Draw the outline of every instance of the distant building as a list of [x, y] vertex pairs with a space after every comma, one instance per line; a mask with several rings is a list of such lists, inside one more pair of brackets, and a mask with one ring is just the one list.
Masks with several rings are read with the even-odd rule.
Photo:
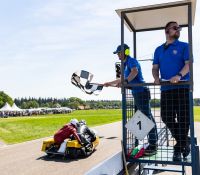
[[78, 105], [78, 109], [81, 110], [85, 110], [90, 109], [90, 106], [87, 105], [87, 106], [80, 105], [79, 107]]

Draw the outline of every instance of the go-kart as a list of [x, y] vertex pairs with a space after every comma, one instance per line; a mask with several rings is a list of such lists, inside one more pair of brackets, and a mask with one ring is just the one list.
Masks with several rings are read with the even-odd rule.
[[[60, 145], [55, 144], [54, 139], [55, 138], [50, 138], [46, 140], [43, 141], [42, 150], [43, 151], [49, 156], [58, 155], [63, 155], [64, 157], [75, 158], [73, 159], [83, 156], [81, 157], [86, 157], [92, 154], [98, 145], [99, 143], [99, 138], [95, 133], [95, 140], [92, 140], [90, 147], [87, 147], [83, 146], [72, 136]], [[78, 128], [78, 132], [81, 132], [79, 133], [80, 135], [82, 130], [85, 125], [85, 123], [80, 123], [80, 125]], [[90, 136], [89, 135], [85, 135], [86, 139], [90, 140]], [[64, 146], [64, 150], [62, 151], [60, 151], [60, 147], [63, 146]]]

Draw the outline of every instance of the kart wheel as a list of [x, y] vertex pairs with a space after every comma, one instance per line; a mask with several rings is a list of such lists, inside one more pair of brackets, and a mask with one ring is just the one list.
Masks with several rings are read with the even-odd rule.
[[78, 150], [75, 148], [69, 148], [68, 150], [69, 156], [70, 158], [75, 159], [78, 157]]
[[94, 151], [88, 151], [90, 152], [86, 152], [86, 157], [90, 156], [93, 152]]
[[81, 150], [81, 156], [86, 157], [87, 156], [87, 152], [86, 152], [84, 147], [82, 147]]

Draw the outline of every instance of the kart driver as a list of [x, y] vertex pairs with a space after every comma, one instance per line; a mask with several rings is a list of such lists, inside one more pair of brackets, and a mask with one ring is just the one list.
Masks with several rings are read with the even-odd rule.
[[56, 144], [61, 145], [65, 139], [69, 138], [72, 134], [74, 136], [81, 145], [83, 145], [83, 143], [82, 143], [80, 138], [77, 133], [77, 129], [78, 123], [79, 123], [77, 119], [72, 119], [69, 121], [71, 122], [63, 126], [60, 130], [56, 132], [54, 136], [54, 140]]
[[[89, 128], [88, 127], [86, 124], [86, 121], [85, 120], [81, 120], [79, 123], [78, 134], [82, 142], [82, 144], [83, 142], [86, 148], [92, 147], [92, 144], [91, 143], [96, 140], [96, 135], [93, 130], [92, 130]], [[88, 135], [89, 137], [86, 136]]]

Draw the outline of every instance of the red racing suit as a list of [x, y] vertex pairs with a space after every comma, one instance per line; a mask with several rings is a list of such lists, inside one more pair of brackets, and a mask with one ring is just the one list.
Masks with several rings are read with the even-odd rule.
[[75, 127], [71, 124], [67, 124], [63, 126], [60, 130], [56, 132], [54, 136], [54, 140], [56, 144], [61, 144], [65, 139], [69, 138], [72, 133], [76, 139], [77, 139], [80, 144], [81, 142], [81, 141], [78, 135], [77, 136], [77, 131]]

